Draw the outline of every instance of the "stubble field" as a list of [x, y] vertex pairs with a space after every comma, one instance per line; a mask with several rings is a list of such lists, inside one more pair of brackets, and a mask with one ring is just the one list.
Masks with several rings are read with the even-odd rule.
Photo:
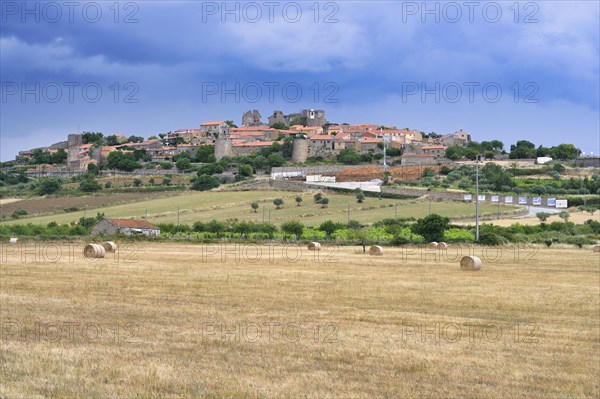
[[246, 246], [229, 243], [220, 245], [124, 244], [117, 253], [96, 261], [83, 260], [80, 243], [47, 244], [30, 242], [26, 246], [2, 247], [0, 270], [0, 396], [5, 397], [351, 397], [598, 397], [600, 257], [589, 249], [539, 248], [474, 249], [486, 263], [479, 272], [460, 271], [457, 257], [470, 249], [453, 247], [445, 255], [414, 247], [387, 249], [383, 257], [366, 256], [359, 247], [325, 247], [319, 254], [291, 246]]

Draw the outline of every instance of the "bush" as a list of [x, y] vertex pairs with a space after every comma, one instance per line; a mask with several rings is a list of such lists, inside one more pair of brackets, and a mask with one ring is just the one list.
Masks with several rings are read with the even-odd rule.
[[41, 179], [37, 188], [38, 195], [43, 195], [52, 194], [58, 191], [61, 187], [62, 183], [59, 179], [51, 178], [47, 178], [45, 179]]
[[22, 216], [26, 216], [28, 214], [27, 211], [20, 209], [19, 210], [15, 210], [12, 214], [12, 217], [15, 219], [17, 219], [21, 217]]
[[81, 191], [88, 192], [94, 192], [100, 190], [102, 187], [96, 180], [90, 177], [86, 178], [84, 178], [80, 183], [79, 187]]
[[431, 214], [424, 218], [418, 220], [412, 227], [413, 232], [422, 236], [429, 241], [442, 241], [444, 237], [444, 231], [449, 228], [449, 219], [436, 214]]
[[288, 234], [292, 234], [295, 235], [297, 240], [299, 240], [301, 235], [302, 235], [304, 229], [304, 225], [301, 223], [297, 221], [290, 221], [283, 223], [281, 226], [282, 231]]
[[113, 185], [112, 182], [108, 181], [110, 182], [106, 182], [104, 187], [108, 189], [111, 188], [112, 188]]
[[485, 245], [495, 246], [502, 245], [508, 243], [508, 240], [504, 237], [498, 234], [490, 232], [485, 231], [481, 232], [480, 231], [479, 243]]
[[218, 179], [214, 177], [207, 175], [203, 175], [195, 178], [192, 184], [191, 189], [199, 191], [207, 191], [219, 187], [220, 183]]
[[474, 233], [468, 230], [459, 228], [450, 228], [444, 232], [443, 241], [452, 243], [467, 242], [475, 242], [475, 237]]

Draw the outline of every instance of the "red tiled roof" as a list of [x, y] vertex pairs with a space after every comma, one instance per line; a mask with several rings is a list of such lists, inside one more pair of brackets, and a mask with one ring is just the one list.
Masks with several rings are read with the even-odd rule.
[[254, 142], [246, 142], [236, 143], [232, 144], [232, 146], [237, 147], [253, 147], [266, 146], [270, 146], [277, 141], [256, 141]]
[[207, 121], [209, 122], [205, 122], [201, 124], [201, 126], [214, 125], [219, 125], [224, 123], [224, 121]]
[[433, 157], [433, 155], [427, 154], [418, 154], [406, 153], [401, 156], [406, 157]]
[[124, 228], [147, 229], [154, 229], [158, 230], [158, 228], [147, 221], [143, 220], [125, 219], [107, 219], [112, 223], [119, 227]]
[[333, 140], [335, 136], [331, 135], [313, 135], [308, 137], [309, 140]]
[[373, 138], [366, 138], [358, 141], [365, 143], [376, 143], [383, 142], [383, 139]]

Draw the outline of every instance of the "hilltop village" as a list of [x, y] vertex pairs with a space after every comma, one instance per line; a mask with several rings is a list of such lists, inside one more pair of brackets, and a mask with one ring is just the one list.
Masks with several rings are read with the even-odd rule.
[[[214, 146], [214, 154], [217, 161], [225, 157], [256, 154], [260, 149], [291, 141], [293, 147], [291, 162], [304, 162], [311, 159], [321, 160], [334, 157], [346, 149], [358, 154], [382, 154], [385, 145], [388, 151], [402, 156], [394, 162], [403, 166], [439, 164], [444, 158], [447, 147], [453, 146], [466, 147], [471, 140], [470, 135], [462, 131], [441, 135], [410, 129], [371, 123], [351, 124], [327, 122], [324, 110], [305, 109], [298, 113], [285, 114], [281, 111], [274, 111], [265, 122], [258, 110], [251, 110], [244, 113], [239, 127], [231, 121], [220, 120], [201, 122], [198, 128], [180, 129], [143, 138], [119, 133], [106, 136], [98, 141], [93, 134], [69, 134], [66, 140], [46, 146], [20, 151], [16, 159], [17, 163], [28, 163], [37, 153], [46, 152], [59, 158], [66, 157], [66, 166], [72, 172], [87, 171], [90, 164], [104, 165], [110, 154], [117, 151], [126, 152], [145, 150], [147, 164], [168, 161], [183, 153], [195, 154], [201, 146]], [[50, 162], [45, 166], [46, 172], [51, 172], [53, 168], [64, 168], [65, 164], [55, 166]]]

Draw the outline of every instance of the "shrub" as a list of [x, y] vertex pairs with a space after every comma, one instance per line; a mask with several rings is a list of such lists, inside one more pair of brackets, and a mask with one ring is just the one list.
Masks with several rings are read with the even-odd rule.
[[302, 234], [304, 229], [304, 225], [301, 223], [297, 221], [290, 221], [283, 223], [281, 226], [282, 231], [288, 234], [292, 234], [295, 235], [297, 240], [299, 239]]
[[444, 231], [449, 228], [449, 219], [436, 214], [431, 214], [424, 218], [418, 220], [412, 227], [413, 232], [422, 236], [429, 241], [442, 241], [444, 237]]
[[28, 214], [26, 210], [20, 209], [19, 210], [15, 210], [12, 214], [12, 217], [15, 219], [17, 219], [21, 217], [21, 216], [25, 216]]
[[38, 195], [45, 195], [54, 193], [58, 191], [61, 187], [62, 183], [59, 179], [51, 178], [47, 178], [45, 179], [41, 179], [37, 188]]
[[450, 228], [444, 232], [443, 241], [454, 243], [463, 242], [475, 242], [475, 237], [474, 233], [468, 230], [459, 228]]
[[196, 177], [193, 182], [191, 188], [198, 191], [207, 191], [219, 187], [220, 183], [218, 179], [214, 177], [207, 175], [201, 175], [203, 176]]
[[88, 192], [94, 192], [99, 190], [103, 187], [93, 178], [89, 177], [88, 178], [84, 178], [80, 183], [79, 187], [81, 191]]
[[498, 234], [490, 232], [485, 231], [481, 232], [480, 231], [479, 243], [480, 243], [484, 245], [496, 246], [505, 244], [509, 241], [506, 238]]

